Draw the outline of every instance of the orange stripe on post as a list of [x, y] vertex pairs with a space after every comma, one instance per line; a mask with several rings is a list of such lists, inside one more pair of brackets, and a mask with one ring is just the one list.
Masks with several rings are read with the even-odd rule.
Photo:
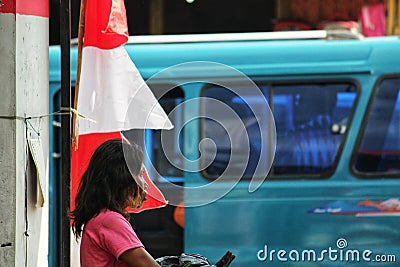
[[0, 13], [8, 13], [24, 15], [28, 15], [44, 17], [48, 18], [49, 16], [49, 1], [47, 0], [34, 0], [36, 1], [28, 0], [1, 0], [2, 4], [0, 7]]

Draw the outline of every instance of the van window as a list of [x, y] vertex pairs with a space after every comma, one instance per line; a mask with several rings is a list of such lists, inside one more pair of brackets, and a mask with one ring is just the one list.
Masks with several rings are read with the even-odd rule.
[[[344, 140], [345, 132], [356, 98], [356, 86], [350, 83], [318, 83], [292, 84], [258, 84], [272, 111], [275, 122], [277, 139], [275, 156], [271, 171], [266, 164], [262, 172], [257, 174], [281, 176], [300, 175], [305, 174], [313, 176], [326, 176], [333, 170], [336, 157], [341, 144]], [[232, 151], [239, 149], [249, 142], [250, 152], [248, 160], [244, 158], [235, 163], [239, 174], [243, 173], [243, 177], [250, 178], [255, 175], [254, 171], [257, 163], [264, 164], [261, 148], [261, 132], [265, 127], [266, 115], [269, 107], [253, 105], [253, 113], [247, 104], [251, 98], [253, 102], [258, 100], [248, 94], [245, 88], [238, 87], [233, 90], [236, 94], [229, 89], [216, 86], [211, 86], [203, 90], [203, 103], [201, 125], [201, 140], [213, 140], [215, 148], [209, 142], [205, 142], [201, 149], [205, 168], [203, 174], [210, 178], [221, 175], [228, 165]], [[209, 118], [214, 113], [221, 114], [220, 109], [214, 100], [218, 100], [221, 104], [230, 106], [240, 119], [240, 121], [232, 117], [220, 118], [219, 122]], [[238, 121], [244, 124], [246, 129], [230, 130], [238, 126]], [[211, 163], [207, 155], [212, 156], [212, 151], [216, 152]], [[244, 168], [244, 172], [239, 171]]]
[[175, 87], [171, 85], [149, 84], [149, 86], [159, 100], [159, 102], [173, 124], [174, 128], [170, 130], [146, 130], [145, 141], [149, 144], [145, 147], [151, 148], [148, 152], [152, 167], [155, 169], [155, 173], [152, 173], [152, 177], [156, 178], [164, 178], [171, 182], [183, 182], [183, 131], [180, 131], [183, 123], [183, 111], [184, 91], [179, 87]]
[[[211, 178], [217, 178], [223, 174], [226, 177], [241, 175], [246, 177], [257, 176], [266, 176], [269, 170], [267, 162], [267, 148], [261, 149], [261, 143], [262, 129], [267, 129], [268, 125], [268, 115], [267, 111], [268, 107], [266, 96], [267, 87], [260, 88], [262, 93], [257, 90], [259, 95], [251, 94], [249, 88], [238, 86], [234, 86], [227, 88], [211, 85], [202, 91], [201, 112], [201, 143], [200, 147], [201, 157], [201, 167], [205, 176]], [[260, 163], [256, 174], [257, 163]]]
[[379, 174], [396, 174], [400, 173], [400, 85], [400, 78], [386, 78], [381, 81], [377, 88], [377, 92], [371, 103], [370, 108], [365, 120], [365, 126], [361, 134], [361, 139], [356, 154], [354, 165], [355, 170], [362, 173]]
[[317, 83], [313, 84], [280, 85], [272, 87], [273, 93], [273, 100], [272, 104], [277, 128], [277, 146], [273, 168], [273, 174], [278, 175], [299, 175], [304, 174], [320, 176], [326, 176], [333, 172], [335, 159], [338, 153], [340, 145], [343, 143], [346, 130], [356, 97], [356, 87], [348, 83]]

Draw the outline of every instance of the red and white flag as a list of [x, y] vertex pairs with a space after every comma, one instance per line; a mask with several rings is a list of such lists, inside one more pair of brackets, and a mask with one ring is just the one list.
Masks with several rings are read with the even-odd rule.
[[[78, 134], [78, 150], [72, 149], [71, 168], [71, 211], [74, 207], [74, 202], [80, 179], [87, 167], [91, 156], [97, 147], [105, 141], [114, 138], [123, 138], [121, 131], [133, 129], [171, 129], [173, 126], [164, 111], [143, 79], [123, 46], [128, 40], [128, 28], [124, 0], [86, 0], [86, 6], [84, 40], [82, 52], [82, 66], [77, 108], [77, 112], [91, 120], [78, 117], [76, 127]], [[147, 199], [141, 209], [131, 211], [136, 212], [165, 206], [167, 203], [164, 197], [145, 172], [144, 177], [149, 186]]]

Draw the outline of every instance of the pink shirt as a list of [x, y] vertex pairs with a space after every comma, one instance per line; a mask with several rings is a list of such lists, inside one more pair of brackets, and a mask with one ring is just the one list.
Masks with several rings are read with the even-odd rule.
[[128, 265], [118, 259], [122, 253], [132, 248], [143, 247], [143, 245], [132, 228], [129, 222], [119, 213], [108, 210], [103, 210], [95, 217], [90, 220], [89, 221], [84, 228], [82, 236], [80, 251], [80, 259], [82, 267], [124, 267]]

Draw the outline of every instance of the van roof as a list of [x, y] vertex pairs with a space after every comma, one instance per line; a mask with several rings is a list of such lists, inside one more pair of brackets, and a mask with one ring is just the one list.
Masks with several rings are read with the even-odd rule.
[[[125, 46], [127, 52], [146, 80], [162, 70], [188, 62], [213, 62], [234, 68], [251, 77], [294, 77], [300, 75], [350, 75], [363, 74], [395, 73], [400, 72], [400, 55], [399, 50], [400, 40], [399, 36], [388, 36], [373, 38], [344, 38], [349, 32], [327, 31], [300, 31], [294, 32], [239, 33], [225, 34], [158, 35], [146, 36], [133, 36]], [[60, 80], [60, 46], [53, 46], [49, 48], [50, 58], [50, 80]], [[183, 72], [173, 74], [184, 79], [188, 77], [207, 77], [219, 74], [207, 65], [208, 69], [198, 69], [204, 65], [198, 64], [197, 68], [185, 68]], [[77, 61], [77, 46], [71, 48], [71, 76], [74, 81]]]

